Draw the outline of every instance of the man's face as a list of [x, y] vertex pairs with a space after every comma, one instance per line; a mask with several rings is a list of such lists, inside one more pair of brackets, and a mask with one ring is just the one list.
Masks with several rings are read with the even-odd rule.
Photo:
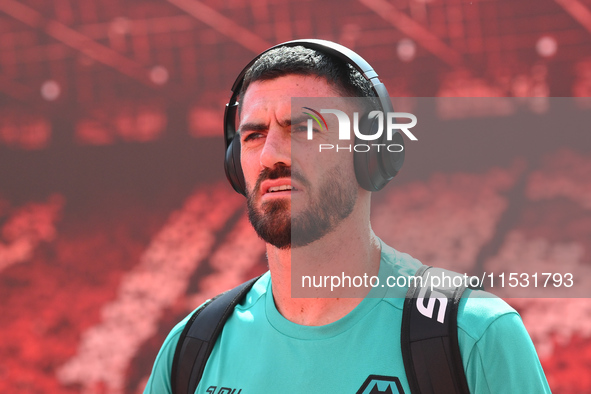
[[[337, 153], [325, 152], [319, 154], [318, 147], [320, 143], [336, 143], [337, 133], [326, 131], [314, 137], [314, 141], [307, 140], [306, 124], [291, 124], [291, 97], [337, 97], [334, 89], [322, 78], [311, 76], [288, 75], [271, 80], [253, 82], [243, 97], [239, 130], [241, 137], [241, 162], [246, 182], [249, 218], [260, 237], [268, 243], [282, 249], [303, 246], [322, 238], [351, 213], [357, 200], [358, 186], [355, 178], [351, 153], [341, 151]], [[338, 130], [335, 119], [327, 119], [329, 130]]]

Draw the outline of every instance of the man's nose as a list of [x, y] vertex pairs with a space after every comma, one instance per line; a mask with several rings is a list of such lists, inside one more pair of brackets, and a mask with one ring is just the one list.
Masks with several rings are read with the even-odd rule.
[[260, 158], [260, 162], [263, 167], [272, 168], [279, 164], [286, 166], [291, 166], [291, 138], [289, 130], [278, 126], [270, 129], [267, 134]]

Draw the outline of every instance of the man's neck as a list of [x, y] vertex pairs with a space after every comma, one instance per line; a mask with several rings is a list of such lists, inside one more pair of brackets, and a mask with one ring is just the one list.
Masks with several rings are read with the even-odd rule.
[[[340, 223], [335, 230], [321, 239], [303, 247], [281, 250], [267, 244], [267, 254], [272, 278], [273, 296], [278, 310], [287, 320], [304, 325], [323, 325], [331, 323], [345, 316], [359, 304], [369, 291], [369, 287], [339, 287], [335, 289], [329, 277], [336, 276], [360, 277], [378, 275], [381, 253], [380, 242], [371, 229], [369, 222], [360, 222], [355, 212]], [[302, 287], [305, 278], [311, 278]], [[321, 280], [323, 285], [317, 287]], [[308, 286], [309, 282], [316, 285]]]

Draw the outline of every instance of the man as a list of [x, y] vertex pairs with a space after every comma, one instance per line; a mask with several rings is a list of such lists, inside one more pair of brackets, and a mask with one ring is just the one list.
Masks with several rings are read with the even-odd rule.
[[[386, 278], [413, 275], [422, 263], [385, 245], [372, 231], [369, 218], [371, 193], [358, 185], [352, 151], [318, 152], [319, 143], [338, 144], [338, 128], [334, 117], [326, 116], [326, 127], [315, 128], [313, 140], [308, 139], [309, 126], [304, 120], [292, 116], [292, 97], [322, 98], [335, 97], [333, 104], [355, 111], [347, 97], [376, 96], [371, 84], [357, 71], [341, 58], [311, 48], [284, 46], [262, 54], [246, 73], [242, 86], [238, 128], [241, 171], [244, 177], [249, 218], [260, 237], [266, 242], [269, 271], [258, 280], [227, 320], [208, 360], [196, 393], [364, 393], [389, 392], [410, 393], [401, 351], [400, 326], [406, 288], [362, 288], [361, 292], [349, 293], [341, 289], [338, 297], [328, 296], [325, 289], [313, 290], [301, 299], [292, 296], [292, 287], [300, 282], [302, 274], [320, 278], [328, 272], [342, 272], [349, 276]], [[470, 391], [474, 393], [550, 393], [533, 345], [517, 313], [500, 299], [478, 296], [478, 291], [462, 298], [458, 314], [458, 336], [462, 361]], [[169, 393], [171, 364], [179, 337], [186, 323], [186, 319], [172, 330], [158, 355], [145, 393]], [[376, 382], [372, 387], [366, 384], [373, 378]]]

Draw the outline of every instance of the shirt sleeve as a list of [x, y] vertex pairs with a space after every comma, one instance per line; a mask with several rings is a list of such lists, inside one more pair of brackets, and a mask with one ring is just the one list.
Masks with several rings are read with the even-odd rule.
[[527, 332], [519, 315], [515, 312], [501, 315], [489, 325], [482, 336], [474, 342], [465, 366], [466, 375], [471, 394], [499, 393], [551, 393], [549, 386], [534, 346]]
[[144, 390], [144, 394], [172, 394], [171, 385], [171, 369], [174, 356], [179, 338], [186, 323], [186, 318], [174, 328], [169, 334], [165, 340], [157, 356], [149, 379]]

